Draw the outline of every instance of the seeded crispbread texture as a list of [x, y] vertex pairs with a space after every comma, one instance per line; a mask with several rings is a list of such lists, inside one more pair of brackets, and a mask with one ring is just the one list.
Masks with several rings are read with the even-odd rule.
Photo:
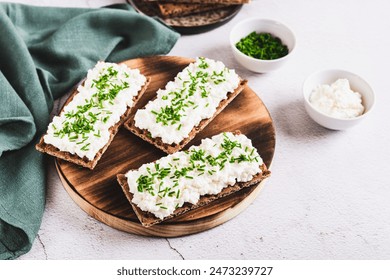
[[184, 16], [196, 13], [208, 11], [228, 6], [229, 5], [223, 4], [214, 4], [186, 3], [158, 3], [159, 10], [162, 17], [166, 18], [180, 16]]
[[178, 144], [174, 143], [169, 145], [169, 144], [164, 143], [160, 137], [152, 138], [149, 135], [149, 131], [145, 129], [141, 129], [135, 126], [134, 118], [135, 114], [133, 115], [125, 122], [124, 127], [142, 139], [152, 144], [166, 153], [171, 154], [176, 152], [184, 148], [196, 135], [198, 133], [204, 129], [224, 108], [244, 89], [247, 83], [247, 80], [240, 80], [239, 84], [235, 91], [227, 94], [227, 98], [221, 101], [214, 115], [208, 119], [204, 119], [196, 126], [192, 129], [188, 137], [184, 139]]
[[246, 182], [239, 182], [234, 185], [226, 187], [219, 193], [215, 195], [207, 195], [201, 196], [196, 204], [186, 203], [181, 207], [177, 208], [174, 213], [162, 219], [157, 218], [153, 213], [142, 211], [137, 205], [132, 202], [133, 194], [130, 192], [128, 182], [126, 176], [123, 174], [118, 174], [117, 179], [126, 197], [130, 203], [139, 220], [144, 227], [150, 227], [154, 225], [173, 218], [184, 214], [191, 210], [204, 206], [218, 199], [225, 197], [241, 190], [245, 188], [253, 186], [259, 184], [261, 181], [270, 176], [270, 172], [267, 168], [265, 164], [260, 165], [261, 173], [256, 174], [250, 181]]
[[217, 3], [224, 4], [246, 4], [251, 2], [251, 0], [142, 0], [145, 2], [150, 2], [169, 3], [195, 3], [206, 4], [210, 3], [219, 4]]
[[[138, 93], [138, 95], [133, 97], [133, 106], [127, 108], [126, 112], [122, 115], [119, 121], [109, 129], [110, 133], [110, 137], [109, 140], [104, 147], [103, 147], [98, 151], [93, 160], [89, 160], [88, 158], [84, 157], [82, 158], [75, 154], [59, 150], [58, 148], [50, 144], [44, 143], [44, 136], [41, 137], [40, 142], [36, 145], [36, 149], [41, 152], [76, 164], [93, 170], [104, 153], [107, 149], [111, 143], [114, 137], [123, 123], [128, 119], [131, 114], [132, 110], [135, 106], [137, 102], [142, 96], [146, 90], [150, 82], [150, 78], [147, 77], [147, 81]], [[75, 90], [74, 92], [64, 105], [64, 108], [72, 100], [77, 93]]]

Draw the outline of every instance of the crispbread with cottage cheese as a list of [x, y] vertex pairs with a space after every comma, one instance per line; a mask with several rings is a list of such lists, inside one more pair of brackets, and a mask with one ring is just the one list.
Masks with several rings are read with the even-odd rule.
[[[50, 143], [46, 143], [44, 139], [48, 132], [42, 136], [39, 142], [36, 146], [36, 149], [39, 151], [76, 164], [90, 169], [94, 169], [99, 160], [110, 144], [118, 131], [120, 127], [130, 115], [138, 100], [141, 98], [150, 82], [150, 78], [146, 78], [146, 81], [138, 92], [137, 95], [133, 96], [132, 101], [133, 103], [131, 107], [127, 107], [126, 111], [120, 116], [119, 120], [115, 123], [108, 129], [109, 133], [109, 137], [106, 143], [96, 153], [92, 159], [88, 158], [84, 156], [82, 157], [74, 153], [73, 153], [59, 149], [58, 147]], [[63, 114], [66, 106], [73, 101], [77, 94], [79, 93], [78, 90], [74, 90], [73, 94], [69, 98], [63, 108], [60, 114]], [[85, 81], [81, 84], [84, 85]]]
[[[220, 190], [217, 194], [213, 190], [211, 194], [201, 195], [199, 199], [196, 202], [190, 203], [191, 199], [187, 200], [182, 200], [182, 201], [187, 201], [179, 207], [175, 208], [169, 208], [172, 210], [158, 210], [161, 211], [165, 211], [165, 214], [161, 215], [157, 215], [158, 212], [154, 213], [145, 210], [149, 208], [144, 208], [141, 204], [137, 204], [137, 200], [134, 200], [134, 196], [129, 185], [130, 181], [133, 186], [133, 191], [138, 192], [140, 191], [139, 179], [144, 176], [139, 177], [137, 180], [138, 187], [134, 186], [135, 179], [144, 171], [140, 171], [141, 169], [133, 171], [130, 171], [126, 174], [130, 174], [132, 175], [118, 174], [117, 177], [118, 181], [121, 186], [124, 193], [131, 204], [136, 214], [143, 226], [148, 227], [161, 222], [184, 214], [189, 211], [208, 204], [220, 198], [227, 196], [240, 190], [247, 187], [253, 186], [259, 183], [270, 175], [270, 173], [264, 163], [261, 161], [254, 161], [255, 157], [253, 157], [251, 163], [246, 163], [256, 167], [254, 169], [252, 166], [252, 173], [245, 175], [241, 175], [229, 183], [223, 182]], [[140, 194], [144, 192], [150, 192], [149, 196], [156, 198], [156, 202], [163, 202], [167, 197], [170, 200], [177, 201], [181, 200], [180, 195], [183, 196], [183, 195], [188, 196], [181, 192], [180, 194], [180, 189], [176, 190], [178, 195], [177, 197], [175, 193], [169, 198], [162, 194], [162, 197], [160, 197], [160, 192], [158, 192], [158, 197], [156, 197], [156, 190], [149, 190], [143, 189]], [[178, 154], [174, 154], [174, 157], [170, 156], [165, 157], [161, 159], [157, 162], [161, 163], [161, 170], [163, 171], [163, 166], [167, 166], [161, 162], [167, 163], [168, 158], [175, 160], [175, 157], [179, 157], [179, 153], [183, 154], [183, 152], [179, 152]], [[193, 154], [200, 150], [195, 150], [201, 146], [196, 147], [191, 147], [188, 151], [191, 155], [191, 150]], [[243, 169], [243, 171], [230, 171], [234, 169], [228, 169], [230, 173], [226, 174], [231, 174], [235, 172], [242, 174], [241, 172], [247, 172], [246, 168]], [[154, 182], [155, 186], [159, 185], [160, 180], [162, 182], [166, 182], [164, 178], [161, 178]], [[194, 177], [190, 179], [195, 181], [200, 180], [198, 176], [194, 176]], [[232, 165], [239, 166], [243, 164], [247, 166], [245, 162], [240, 164], [239, 162]], [[172, 190], [176, 188], [169, 185], [169, 186], [164, 185], [164, 187], [169, 187], [169, 190]], [[238, 152], [243, 151], [243, 147], [236, 148]], [[148, 172], [155, 172], [152, 170], [150, 171], [148, 170], [150, 164], [145, 166]], [[168, 204], [163, 204], [162, 206], [158, 206], [163, 203], [156, 203], [157, 208]], [[176, 171], [174, 176], [178, 176], [186, 180], [182, 175], [176, 175]], [[209, 176], [206, 171], [202, 173], [206, 175], [199, 175], [205, 176]], [[147, 199], [147, 203], [151, 202], [149, 198], [142, 198]], [[155, 209], [150, 211], [155, 211], [156, 207], [152, 206], [153, 207], [149, 209]], [[225, 187], [222, 188], [224, 184], [230, 184]], [[237, 179], [241, 176], [245, 176], [241, 179]], [[239, 131], [234, 134], [239, 135]], [[205, 139], [209, 141], [210, 144], [211, 139]], [[259, 167], [255, 164], [259, 162]], [[169, 202], [165, 200], [165, 203], [171, 203]], [[154, 165], [158, 165], [155, 161]], [[167, 177], [168, 179], [170, 175], [166, 175]], [[151, 174], [147, 176], [154, 176]], [[188, 182], [183, 185], [186, 186]], [[238, 136], [240, 137], [244, 137], [246, 136]], [[160, 191], [160, 185], [158, 188]], [[249, 156], [250, 151], [248, 151]], [[215, 174], [221, 176], [223, 175]], [[256, 151], [257, 157], [258, 155]], [[174, 181], [177, 179], [173, 179]], [[214, 187], [210, 188], [213, 189]]]
[[[134, 114], [125, 122], [124, 127], [136, 135], [160, 149], [169, 154], [176, 152], [182, 149], [201, 131], [245, 88], [247, 81], [240, 78], [238, 75], [234, 74], [237, 80], [235, 87], [235, 89], [230, 92], [225, 92], [226, 98], [220, 100], [219, 104], [215, 104], [215, 110], [214, 114], [207, 118], [203, 118], [197, 125], [193, 126], [186, 136], [181, 136], [180, 142], [167, 143], [161, 136], [154, 136], [148, 128], [139, 127], [140, 125], [145, 126], [148, 121], [144, 118], [140, 118], [142, 122], [141, 125], [136, 123], [137, 115], [147, 111], [147, 106], [156, 101], [160, 93], [158, 92], [156, 97], [147, 104], [144, 108], [139, 110]], [[181, 125], [181, 121], [175, 122], [172, 121], [172, 124], [165, 125], [163, 124], [159, 125], [164, 132], [164, 129], [171, 129], [170, 135], [172, 131], [179, 133]], [[201, 101], [195, 99], [191, 106], [197, 107]], [[164, 94], [170, 95], [171, 93], [169, 89], [164, 89]], [[176, 76], [175, 81], [177, 80], [180, 74], [185, 72], [188, 66]], [[187, 119], [193, 118], [195, 113], [192, 113]], [[154, 123], [158, 124], [158, 118], [157, 116]], [[190, 90], [186, 89], [185, 88], [184, 93]], [[234, 71], [232, 70], [224, 67], [229, 71]], [[168, 87], [172, 81], [167, 84]], [[203, 106], [207, 107], [208, 103]], [[148, 114], [152, 117], [153, 117], [151, 113]], [[199, 92], [199, 89], [194, 90]], [[157, 113], [151, 110], [152, 113]], [[206, 60], [210, 61], [216, 62], [212, 60]], [[172, 102], [167, 104], [172, 104], [174, 100]], [[164, 96], [159, 99], [164, 98]], [[197, 63], [199, 63], [197, 59]], [[189, 75], [195, 74], [193, 73]]]

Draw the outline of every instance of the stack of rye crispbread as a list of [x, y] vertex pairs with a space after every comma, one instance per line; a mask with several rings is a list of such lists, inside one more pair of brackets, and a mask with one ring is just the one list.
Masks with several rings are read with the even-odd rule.
[[160, 15], [164, 18], [168, 18], [189, 15], [223, 8], [234, 5], [239, 5], [248, 3], [252, 0], [142, 0], [145, 2], [151, 3], [155, 3], [159, 9]]

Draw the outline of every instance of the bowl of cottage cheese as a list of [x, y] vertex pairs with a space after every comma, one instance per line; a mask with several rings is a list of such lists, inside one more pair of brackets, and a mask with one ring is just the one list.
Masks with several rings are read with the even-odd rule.
[[303, 85], [303, 91], [305, 108], [310, 117], [316, 122], [322, 126], [334, 130], [344, 130], [354, 126], [359, 123], [371, 112], [375, 102], [375, 97], [374, 92], [369, 84], [361, 77], [349, 71], [334, 69], [329, 69], [316, 72], [309, 76], [305, 81]]

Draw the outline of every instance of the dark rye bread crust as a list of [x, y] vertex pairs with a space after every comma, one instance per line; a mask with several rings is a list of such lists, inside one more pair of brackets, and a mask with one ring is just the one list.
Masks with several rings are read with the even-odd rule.
[[176, 209], [173, 214], [162, 219], [156, 218], [153, 213], [142, 211], [136, 204], [132, 203], [133, 195], [129, 190], [129, 187], [126, 176], [123, 174], [118, 174], [117, 179], [126, 197], [130, 203], [139, 220], [144, 227], [149, 227], [167, 220], [184, 214], [191, 210], [204, 206], [218, 199], [225, 197], [243, 189], [249, 187], [253, 186], [260, 183], [260, 182], [271, 175], [264, 163], [260, 167], [262, 172], [255, 175], [250, 181], [237, 183], [234, 185], [226, 187], [219, 193], [215, 195], [207, 195], [201, 196], [197, 204], [186, 203], [181, 207]]
[[[72, 154], [68, 152], [61, 151], [56, 147], [50, 144], [44, 143], [44, 136], [42, 136], [39, 142], [35, 147], [39, 151], [50, 155], [76, 164], [93, 170], [102, 156], [109, 146], [121, 126], [127, 119], [131, 114], [133, 108], [135, 107], [136, 103], [142, 96], [146, 90], [150, 82], [150, 78], [148, 76], [146, 82], [139, 92], [137, 96], [133, 97], [133, 106], [127, 108], [126, 112], [122, 115], [119, 121], [109, 129], [110, 133], [110, 137], [109, 140], [104, 147], [103, 147], [98, 151], [93, 160], [89, 160], [88, 158], [84, 157], [82, 158], [75, 154]], [[62, 112], [67, 104], [72, 100], [77, 93], [76, 89], [74, 92], [63, 106]]]
[[222, 7], [226, 7], [228, 5], [222, 4], [210, 4], [190, 3], [160, 3], [156, 4], [158, 5], [161, 15], [166, 18], [168, 17], [183, 16], [206, 11], [217, 9]]
[[247, 80], [240, 80], [239, 84], [235, 91], [227, 94], [227, 98], [221, 101], [214, 115], [208, 119], [204, 119], [196, 126], [190, 132], [188, 137], [184, 139], [178, 144], [174, 143], [170, 145], [163, 142], [160, 137], [153, 138], [149, 137], [149, 131], [145, 129], [141, 129], [135, 126], [134, 114], [125, 122], [124, 127], [142, 139], [152, 144], [166, 153], [171, 154], [176, 152], [184, 148], [196, 135], [198, 133], [204, 129], [224, 108], [244, 89], [247, 83]]
[[143, 0], [146, 2], [152, 2], [171, 3], [198, 3], [205, 4], [211, 3], [218, 4], [216, 3], [231, 4], [244, 4], [249, 3], [252, 1], [250, 0]]

